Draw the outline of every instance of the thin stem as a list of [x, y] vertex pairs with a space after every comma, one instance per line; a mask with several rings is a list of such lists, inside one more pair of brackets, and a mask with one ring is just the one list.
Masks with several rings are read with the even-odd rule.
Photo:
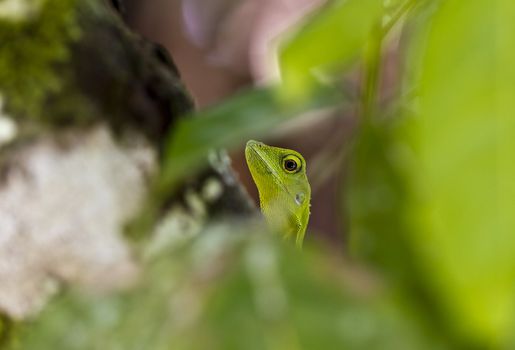
[[362, 117], [365, 122], [370, 122], [371, 117], [375, 114], [377, 105], [377, 98], [379, 86], [382, 58], [382, 48], [385, 37], [407, 12], [415, 5], [416, 1], [414, 0], [408, 0], [401, 4], [389, 20], [384, 24], [380, 26], [378, 25], [366, 49], [365, 58], [364, 80], [365, 82], [362, 97]]
[[364, 122], [369, 122], [371, 118], [375, 113], [376, 103], [378, 91], [381, 63], [383, 35], [381, 30], [378, 34], [376, 30], [374, 37], [370, 40], [366, 49], [365, 60], [364, 80], [365, 82], [362, 95], [362, 115]]
[[383, 37], [387, 35], [391, 30], [399, 21], [417, 2], [418, 1], [412, 0], [408, 0], [401, 5], [400, 5], [390, 19], [383, 25], [382, 29], [382, 33]]

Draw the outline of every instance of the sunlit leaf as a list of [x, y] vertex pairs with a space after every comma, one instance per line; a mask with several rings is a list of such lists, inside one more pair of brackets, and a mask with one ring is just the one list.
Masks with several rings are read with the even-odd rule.
[[316, 80], [315, 74], [328, 74], [340, 72], [359, 56], [370, 37], [373, 30], [379, 28], [382, 11], [382, 0], [336, 0], [331, 2], [315, 14], [284, 47], [279, 57], [281, 73], [284, 84], [281, 94], [287, 98], [295, 100], [305, 98], [316, 86]]
[[513, 331], [515, 305], [515, 202], [515, 163], [513, 155], [515, 148], [515, 70], [512, 63], [515, 59], [514, 21], [515, 3], [508, 1], [445, 1], [436, 15], [429, 37], [427, 49], [422, 67], [420, 105], [420, 115], [411, 129], [418, 163], [412, 174], [419, 194], [407, 214], [412, 216], [418, 228], [411, 233], [414, 246], [431, 273], [427, 276], [450, 313], [450, 323], [472, 338], [478, 338], [486, 342], [500, 341]]
[[427, 30], [420, 30], [423, 36], [413, 38], [412, 43], [420, 51], [414, 56], [422, 62], [408, 62], [419, 71], [413, 73], [411, 86], [416, 88], [418, 97], [410, 108], [418, 113], [408, 113], [381, 129], [378, 124], [365, 128], [356, 155], [352, 198], [353, 243], [356, 252], [371, 259], [421, 292], [430, 312], [444, 323], [438, 323], [442, 331], [453, 333], [464, 344], [500, 346], [508, 342], [514, 326], [515, 298], [515, 215], [515, 163], [512, 152], [515, 148], [515, 70], [511, 62], [515, 61], [514, 23], [515, 3], [507, 1], [471, 1], [447, 0], [434, 10]]

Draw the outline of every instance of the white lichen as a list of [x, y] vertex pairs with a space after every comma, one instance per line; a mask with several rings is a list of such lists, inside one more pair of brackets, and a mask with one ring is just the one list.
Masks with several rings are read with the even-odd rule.
[[203, 199], [207, 201], [208, 203], [212, 203], [219, 199], [222, 195], [224, 190], [223, 186], [219, 179], [212, 177], [213, 178], [208, 178], [205, 182], [202, 189], [202, 193]]
[[208, 161], [215, 171], [221, 175], [224, 181], [228, 185], [234, 185], [237, 181], [232, 170], [231, 165], [231, 159], [227, 152], [223, 150], [217, 150], [219, 151], [212, 150], [208, 155]]
[[120, 287], [132, 282], [137, 274], [137, 265], [131, 257], [130, 251], [122, 235], [124, 224], [138, 212], [140, 204], [146, 193], [148, 175], [156, 169], [155, 152], [150, 146], [134, 148], [123, 147], [114, 140], [107, 128], [99, 127], [89, 131], [83, 130], [56, 138], [49, 136], [19, 147], [11, 152], [2, 165], [4, 177], [0, 181], [0, 297], [0, 311], [16, 319], [23, 319], [37, 312], [56, 289], [47, 287], [59, 284], [75, 284], [94, 291], [104, 291]]
[[189, 213], [180, 205], [174, 206], [159, 223], [153, 233], [152, 238], [145, 248], [144, 257], [148, 260], [157, 256], [164, 251], [168, 250], [172, 250], [179, 247], [188, 242], [200, 232], [204, 223], [202, 220], [200, 220]]
[[263, 319], [268, 320], [274, 320], [279, 319], [286, 314], [288, 307], [288, 300], [286, 290], [282, 284], [279, 270], [279, 266], [276, 249], [269, 242], [257, 240], [255, 244], [249, 246], [245, 255], [245, 262], [246, 270], [253, 286], [255, 308]]
[[5, 113], [4, 108], [4, 98], [2, 94], [0, 94], [0, 146], [8, 143], [13, 140], [16, 136], [18, 129], [16, 124], [12, 118]]
[[191, 189], [188, 189], [184, 196], [185, 201], [192, 215], [200, 220], [205, 220], [207, 216], [207, 210], [206, 205], [200, 195]]
[[12, 119], [4, 117], [0, 114], [0, 146], [4, 145], [12, 141], [16, 136], [18, 132], [18, 129], [16, 124]]

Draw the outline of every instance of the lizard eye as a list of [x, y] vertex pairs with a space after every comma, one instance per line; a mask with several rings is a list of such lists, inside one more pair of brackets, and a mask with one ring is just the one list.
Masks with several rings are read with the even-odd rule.
[[283, 167], [286, 172], [291, 173], [295, 173], [299, 171], [302, 163], [298, 157], [294, 155], [289, 155], [283, 158]]

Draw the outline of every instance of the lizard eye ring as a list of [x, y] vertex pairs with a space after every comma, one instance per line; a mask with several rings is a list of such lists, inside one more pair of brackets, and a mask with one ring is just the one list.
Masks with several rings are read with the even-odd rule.
[[301, 164], [302, 164], [300, 160], [297, 156], [293, 155], [289, 155], [283, 158], [283, 169], [288, 173], [297, 173], [301, 168]]

